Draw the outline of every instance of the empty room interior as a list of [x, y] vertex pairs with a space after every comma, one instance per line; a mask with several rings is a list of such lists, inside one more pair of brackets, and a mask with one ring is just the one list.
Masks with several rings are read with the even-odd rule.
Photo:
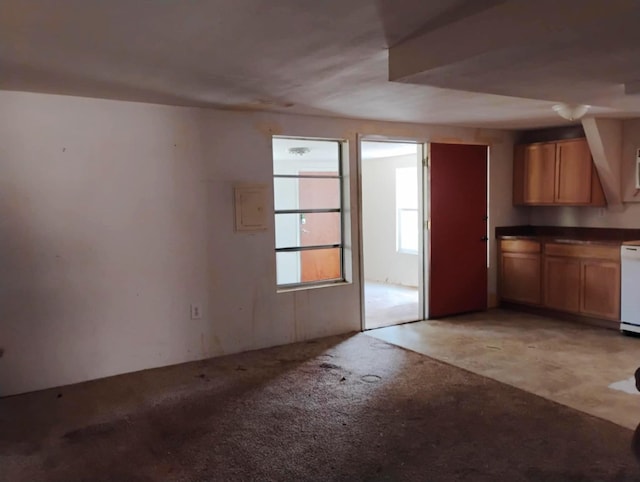
[[367, 0], [304, 2], [294, 0], [96, 1], [3, 0], [0, 9], [0, 481], [205, 480], [640, 481], [640, 381], [634, 377], [640, 361], [640, 4], [633, 0]]

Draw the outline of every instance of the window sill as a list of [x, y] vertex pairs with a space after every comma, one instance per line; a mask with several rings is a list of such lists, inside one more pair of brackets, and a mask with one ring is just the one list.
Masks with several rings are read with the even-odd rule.
[[317, 289], [334, 287], [341, 286], [350, 285], [353, 283], [349, 281], [335, 281], [333, 282], [321, 283], [317, 284], [303, 285], [297, 285], [286, 287], [278, 288], [277, 291], [278, 294], [283, 293], [302, 291]]

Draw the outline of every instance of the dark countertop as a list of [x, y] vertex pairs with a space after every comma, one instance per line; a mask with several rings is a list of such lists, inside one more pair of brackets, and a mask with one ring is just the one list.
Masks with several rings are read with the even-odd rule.
[[592, 239], [566, 238], [559, 238], [551, 236], [533, 235], [501, 235], [496, 238], [507, 240], [528, 240], [537, 241], [543, 243], [550, 243], [592, 245], [597, 245], [620, 246], [624, 242], [620, 240]]
[[496, 238], [503, 239], [525, 239], [534, 240], [547, 243], [551, 242], [571, 244], [592, 244], [620, 246], [623, 242], [640, 240], [640, 229], [632, 228], [596, 228], [524, 225], [526, 226], [518, 226], [496, 227], [495, 232]]

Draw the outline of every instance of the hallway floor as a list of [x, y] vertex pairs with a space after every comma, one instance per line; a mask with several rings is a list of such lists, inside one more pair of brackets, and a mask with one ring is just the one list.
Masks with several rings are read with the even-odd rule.
[[368, 331], [369, 335], [515, 387], [633, 430], [640, 421], [640, 395], [635, 388], [633, 374], [640, 364], [640, 339], [624, 336], [614, 331], [505, 310], [493, 310], [486, 312], [453, 317], [438, 321], [425, 321]]
[[369, 281], [365, 281], [365, 329], [371, 329], [413, 321], [423, 318], [419, 315], [419, 296], [417, 288], [375, 282]]

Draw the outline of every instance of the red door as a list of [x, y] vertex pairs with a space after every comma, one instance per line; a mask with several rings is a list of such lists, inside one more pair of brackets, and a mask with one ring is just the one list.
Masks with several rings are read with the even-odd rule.
[[487, 303], [487, 146], [431, 143], [430, 148], [430, 208], [431, 212], [429, 290], [429, 319], [466, 312], [486, 310]]

